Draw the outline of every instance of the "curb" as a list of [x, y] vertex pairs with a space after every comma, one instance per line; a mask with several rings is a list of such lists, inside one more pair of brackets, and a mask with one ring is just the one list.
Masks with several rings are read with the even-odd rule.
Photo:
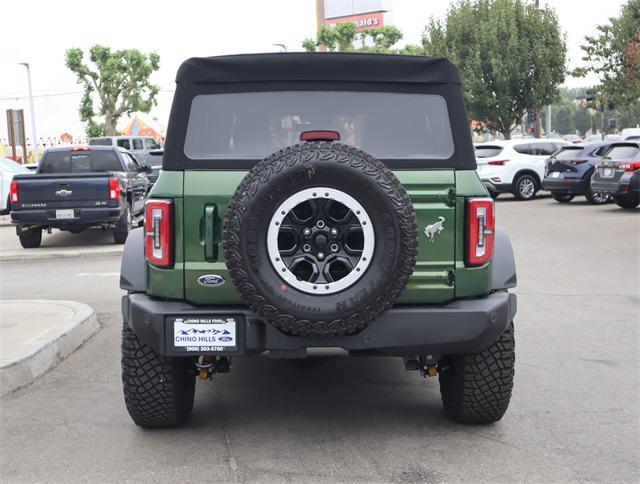
[[35, 249], [25, 249], [22, 251], [6, 251], [9, 253], [0, 253], [0, 261], [40, 260], [47, 259], [72, 258], [97, 257], [103, 256], [122, 255], [124, 249], [124, 245], [112, 248], [100, 249], [72, 250], [48, 249], [37, 248]]
[[49, 329], [24, 345], [9, 359], [0, 354], [0, 396], [12, 392], [29, 384], [36, 378], [54, 367], [73, 352], [101, 328], [93, 309], [87, 305], [75, 301], [55, 300], [8, 300], [0, 302], [0, 309], [3, 305], [18, 304], [28, 305], [35, 316], [41, 312], [32, 307], [37, 305], [60, 306], [72, 311], [73, 315], [60, 323]]

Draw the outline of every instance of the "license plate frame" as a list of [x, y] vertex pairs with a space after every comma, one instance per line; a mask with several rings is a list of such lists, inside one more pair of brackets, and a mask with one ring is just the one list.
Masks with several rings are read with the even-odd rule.
[[192, 314], [190, 315], [168, 316], [166, 320], [166, 346], [169, 353], [183, 355], [222, 354], [242, 354], [243, 350], [244, 330], [244, 318], [236, 315], [220, 314]]
[[614, 169], [610, 167], [603, 167], [602, 170], [601, 176], [605, 177], [606, 178], [612, 178], [614, 175]]
[[57, 209], [55, 210], [56, 220], [67, 220], [74, 219], [75, 217], [75, 213], [74, 209]]

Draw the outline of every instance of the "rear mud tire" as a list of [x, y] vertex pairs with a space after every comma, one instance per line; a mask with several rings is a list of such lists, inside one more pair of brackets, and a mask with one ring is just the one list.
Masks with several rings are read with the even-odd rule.
[[615, 202], [620, 208], [627, 209], [633, 209], [640, 205], [640, 197], [614, 197]]
[[19, 238], [21, 246], [26, 249], [39, 247], [41, 245], [42, 235], [42, 229], [38, 228], [33, 229], [20, 230], [19, 234]]
[[[285, 148], [259, 163], [245, 178], [237, 189], [229, 204], [224, 223], [224, 255], [232, 281], [248, 305], [267, 323], [289, 335], [332, 337], [358, 332], [394, 304], [404, 289], [415, 267], [418, 244], [417, 220], [411, 201], [402, 184], [384, 164], [363, 151], [340, 143], [312, 142]], [[272, 217], [282, 202], [296, 194], [324, 186], [346, 193], [360, 204], [370, 217], [375, 248], [368, 267], [356, 281], [338, 292], [327, 294], [312, 294], [284, 281], [275, 268], [265, 243]]]
[[165, 428], [181, 426], [187, 421], [192, 411], [195, 389], [194, 359], [190, 358], [175, 358], [163, 357], [154, 352], [152, 348], [142, 343], [125, 321], [122, 332], [122, 377], [125, 403], [130, 416], [137, 425], [144, 428]]
[[113, 231], [113, 236], [115, 244], [124, 244], [130, 232], [132, 227], [131, 212], [128, 205], [123, 214], [116, 227]]
[[574, 195], [570, 194], [555, 192], [551, 192], [551, 195], [554, 200], [560, 203], [568, 203], [574, 199]]
[[610, 201], [610, 197], [608, 195], [601, 192], [593, 192], [591, 185], [589, 185], [585, 197], [589, 203], [596, 205], [600, 205], [608, 203]]
[[443, 405], [449, 416], [457, 422], [468, 424], [488, 424], [500, 420], [506, 411], [510, 400], [513, 386], [515, 362], [515, 344], [513, 322], [508, 327], [492, 345], [478, 353], [445, 357], [441, 363], [440, 388]]

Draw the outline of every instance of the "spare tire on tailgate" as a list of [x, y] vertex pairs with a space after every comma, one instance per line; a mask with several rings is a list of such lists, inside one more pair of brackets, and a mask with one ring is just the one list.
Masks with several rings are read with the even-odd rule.
[[231, 279], [249, 306], [266, 322], [288, 334], [310, 336], [339, 336], [360, 331], [391, 306], [403, 291], [415, 267], [418, 243], [417, 221], [410, 198], [394, 174], [381, 162], [361, 150], [339, 143], [314, 141], [288, 147], [263, 160], [247, 174], [230, 201], [224, 221], [224, 252]]

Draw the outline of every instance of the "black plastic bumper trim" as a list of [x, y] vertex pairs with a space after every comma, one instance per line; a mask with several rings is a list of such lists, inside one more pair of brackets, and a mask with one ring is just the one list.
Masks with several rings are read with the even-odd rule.
[[398, 356], [428, 354], [450, 354], [475, 352], [488, 346], [501, 334], [515, 315], [517, 308], [516, 295], [502, 291], [480, 298], [454, 301], [444, 305], [397, 306], [389, 310], [363, 330], [356, 334], [330, 338], [289, 336], [262, 322], [256, 314], [242, 306], [194, 306], [188, 303], [153, 299], [143, 293], [133, 293], [125, 295], [122, 300], [122, 310], [124, 319], [145, 344], [150, 346], [159, 354], [171, 356], [185, 356], [173, 352], [167, 337], [171, 328], [165, 328], [167, 316], [202, 315], [236, 315], [241, 323], [239, 349], [232, 355], [256, 355], [268, 351], [270, 355], [305, 352], [307, 348], [322, 348], [333, 347], [342, 348], [350, 352]]

